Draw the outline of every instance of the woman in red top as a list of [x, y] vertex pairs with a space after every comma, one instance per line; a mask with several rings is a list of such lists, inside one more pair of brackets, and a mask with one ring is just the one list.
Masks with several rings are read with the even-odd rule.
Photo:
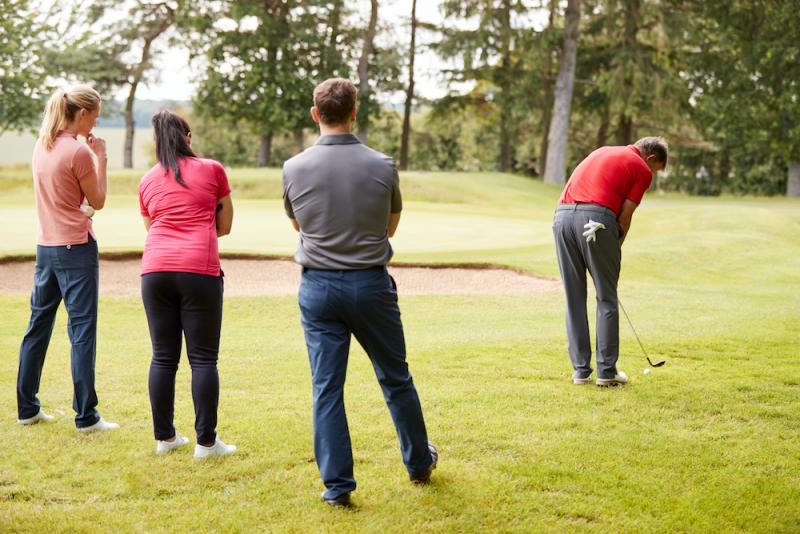
[[189, 439], [177, 433], [173, 425], [175, 378], [180, 357], [182, 336], [186, 338], [188, 359], [192, 370], [192, 393], [196, 415], [195, 426], [197, 437], [195, 457], [221, 456], [233, 453], [237, 448], [222, 442], [216, 434], [219, 382], [217, 364], [222, 313], [223, 282], [219, 259], [217, 237], [230, 233], [233, 215], [229, 184], [223, 166], [216, 161], [198, 158], [191, 149], [191, 132], [185, 120], [166, 110], [155, 115], [152, 120], [159, 163], [143, 176], [139, 186], [140, 209], [148, 234], [143, 255], [141, 288], [153, 349], [149, 378], [149, 390], [158, 454], [166, 453], [189, 443]]

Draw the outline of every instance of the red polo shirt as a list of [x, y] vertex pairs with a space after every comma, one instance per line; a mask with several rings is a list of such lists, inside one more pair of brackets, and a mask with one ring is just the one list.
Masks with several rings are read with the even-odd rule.
[[623, 202], [627, 199], [639, 204], [652, 181], [653, 173], [641, 157], [638, 148], [632, 145], [602, 147], [594, 151], [577, 166], [566, 185], [559, 202], [563, 204], [584, 203], [598, 204], [607, 207], [619, 215]]
[[140, 211], [142, 215], [150, 217], [152, 222], [144, 248], [141, 273], [160, 272], [185, 272], [220, 277], [220, 265], [216, 227], [216, 207], [219, 199], [231, 193], [224, 167], [214, 160], [186, 157], [178, 159], [185, 187], [177, 183], [171, 169], [167, 174], [159, 163], [143, 176], [139, 186]]

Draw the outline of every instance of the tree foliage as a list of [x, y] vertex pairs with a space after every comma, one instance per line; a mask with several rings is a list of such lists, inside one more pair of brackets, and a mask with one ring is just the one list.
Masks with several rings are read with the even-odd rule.
[[692, 117], [702, 130], [704, 137], [714, 144], [714, 151], [708, 159], [715, 190], [774, 194], [786, 192], [788, 167], [800, 161], [800, 11], [795, 1], [777, 0], [766, 2], [740, 0], [711, 4], [695, 0], [675, 1], [675, 7], [694, 14], [684, 21], [685, 70], [681, 74], [689, 85]]
[[[331, 46], [336, 49], [341, 46], [343, 7], [340, 2], [288, 0], [222, 2], [219, 10], [199, 14], [194, 20], [194, 27], [203, 31], [203, 40], [199, 44], [205, 53], [207, 68], [194, 102], [200, 114], [244, 125], [262, 138], [260, 164], [269, 164], [269, 144], [273, 135], [312, 126], [308, 113], [310, 96], [316, 81], [335, 75], [349, 75], [347, 56], [331, 53]], [[231, 23], [226, 27], [214, 22], [222, 17]]]
[[514, 169], [514, 139], [519, 132], [515, 126], [519, 121], [520, 115], [515, 96], [524, 78], [524, 55], [519, 53], [518, 45], [531, 29], [513, 24], [530, 13], [532, 7], [522, 0], [444, 0], [442, 7], [446, 20], [456, 20], [456, 24], [441, 26], [442, 40], [433, 48], [444, 57], [459, 60], [459, 66], [446, 71], [450, 82], [485, 82], [487, 91], [486, 97], [499, 109], [499, 120], [493, 124], [498, 132], [497, 149], [497, 167], [505, 172]]
[[47, 34], [51, 31], [46, 25], [37, 20], [36, 14], [27, 0], [0, 0], [0, 89], [0, 136], [4, 131], [30, 128], [41, 115], [45, 98], [49, 92], [49, 87], [46, 82], [49, 71], [46, 62], [42, 60], [44, 50], [47, 46]]
[[[411, 93], [405, 84], [411, 57], [405, 23], [372, 16], [372, 3], [364, 0], [94, 0], [57, 4], [46, 14], [31, 7], [49, 5], [46, 0], [0, 0], [0, 131], [32, 127], [41, 112], [43, 101], [54, 85], [86, 80], [107, 95], [128, 86], [127, 125], [132, 133], [136, 87], [158, 79], [157, 56], [166, 44], [188, 47], [201, 71], [191, 113], [196, 129], [205, 139], [204, 152], [238, 164], [275, 164], [302, 148], [304, 133], [315, 128], [308, 114], [313, 86], [329, 76], [358, 77], [362, 87], [358, 119], [362, 132], [369, 123], [369, 143], [397, 158], [401, 153], [410, 168], [501, 170], [542, 175], [556, 90], [568, 1], [558, 0], [441, 0], [440, 21], [417, 21], [428, 43], [415, 42], [417, 59], [433, 50], [445, 66], [438, 80], [447, 84], [448, 94], [436, 101], [425, 100], [418, 75]], [[720, 3], [695, 0], [582, 0], [566, 163], [566, 174], [593, 149], [604, 144], [627, 144], [644, 135], [664, 135], [672, 146], [668, 172], [658, 176], [657, 187], [700, 194], [800, 192], [800, 11], [795, 0], [732, 0]], [[405, 115], [398, 114], [403, 91], [408, 104]]]

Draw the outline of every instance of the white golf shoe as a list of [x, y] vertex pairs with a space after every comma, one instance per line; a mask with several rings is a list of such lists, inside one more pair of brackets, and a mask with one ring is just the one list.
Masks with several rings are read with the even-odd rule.
[[591, 374], [585, 377], [581, 377], [576, 374], [578, 373], [574, 374], [573, 375], [573, 384], [578, 385], [582, 385], [589, 384], [591, 381]]
[[194, 458], [204, 458], [216, 456], [226, 456], [234, 453], [238, 448], [234, 445], [228, 445], [221, 441], [217, 435], [214, 445], [209, 447], [198, 444], [195, 447]]
[[25, 425], [31, 425], [35, 424], [39, 422], [46, 422], [50, 421], [54, 419], [54, 417], [44, 412], [40, 409], [38, 413], [32, 417], [24, 419], [17, 419], [18, 424]]
[[624, 385], [628, 382], [628, 377], [625, 372], [619, 371], [618, 370], [614, 378], [608, 379], [597, 378], [596, 385], [602, 387], [607, 387], [611, 386]]
[[180, 447], [187, 445], [189, 442], [188, 438], [176, 432], [175, 436], [173, 441], [157, 440], [156, 453], [157, 455], [161, 455], [166, 454]]
[[119, 428], [119, 424], [105, 421], [103, 418], [100, 418], [96, 424], [87, 427], [77, 428], [78, 432], [85, 433], [90, 433], [100, 431], [113, 430]]

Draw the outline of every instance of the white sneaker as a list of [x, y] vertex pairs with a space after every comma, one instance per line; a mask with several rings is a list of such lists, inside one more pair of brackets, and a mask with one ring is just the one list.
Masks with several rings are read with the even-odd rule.
[[77, 432], [88, 433], [99, 431], [111, 430], [118, 429], [119, 425], [115, 423], [105, 421], [104, 419], [100, 418], [97, 423], [87, 427], [79, 428]]
[[44, 412], [40, 409], [38, 413], [34, 416], [29, 418], [17, 420], [18, 424], [25, 425], [32, 425], [37, 423], [41, 421], [46, 422], [50, 421], [54, 419], [54, 417]]
[[610, 379], [605, 379], [597, 378], [596, 383], [597, 386], [604, 387], [621, 385], [625, 385], [628, 381], [628, 377], [625, 373], [621, 371], [617, 371], [615, 377]]
[[170, 452], [189, 443], [189, 439], [187, 437], [183, 436], [176, 432], [175, 435], [174, 440], [172, 441], [157, 440], [156, 453], [158, 455], [162, 455]]
[[198, 444], [195, 447], [194, 458], [203, 458], [215, 456], [224, 456], [232, 454], [238, 449], [235, 445], [228, 445], [221, 441], [217, 435], [214, 445], [209, 447]]
[[575, 374], [573, 374], [573, 383], [576, 385], [582, 385], [589, 384], [591, 380], [591, 374], [588, 376], [583, 378], [579, 377]]

